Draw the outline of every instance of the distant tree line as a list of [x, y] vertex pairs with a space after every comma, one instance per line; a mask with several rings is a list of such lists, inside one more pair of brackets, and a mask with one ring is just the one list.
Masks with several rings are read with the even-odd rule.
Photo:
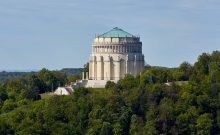
[[9, 80], [17, 77], [25, 76], [29, 74], [31, 74], [31, 72], [9, 72], [4, 71], [0, 72], [0, 84], [2, 84], [5, 80]]
[[64, 68], [59, 71], [63, 73], [64, 73], [68, 76], [81, 76], [81, 75], [84, 70], [84, 68]]
[[[14, 78], [26, 76], [31, 74], [38, 73], [36, 72], [11, 72], [4, 71], [0, 72], [0, 83], [1, 85], [4, 81], [14, 79]], [[73, 81], [75, 81], [77, 77], [78, 80], [80, 78], [82, 73], [84, 70], [84, 68], [63, 68], [65, 69], [58, 70], [58, 71], [63, 73], [67, 75], [66, 76], [70, 77], [71, 80], [71, 77]]]

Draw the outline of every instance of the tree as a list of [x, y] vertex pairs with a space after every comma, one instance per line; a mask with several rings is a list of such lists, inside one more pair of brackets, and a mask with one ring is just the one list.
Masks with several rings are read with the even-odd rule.
[[201, 95], [197, 96], [197, 103], [199, 107], [201, 110], [199, 111], [205, 112], [209, 112], [210, 108], [211, 110], [210, 105], [210, 100], [209, 102], [210, 98], [211, 97], [207, 97], [209, 96], [205, 94], [206, 95]]
[[0, 87], [0, 102], [2, 102], [6, 100], [7, 98], [8, 100], [8, 96], [6, 90], [2, 87]]
[[157, 129], [163, 133], [168, 134], [172, 133], [171, 132], [171, 128], [174, 124], [175, 120], [175, 116], [174, 105], [173, 101], [167, 98], [163, 98], [160, 103], [160, 105], [158, 109], [159, 109], [159, 113], [158, 118], [156, 122], [158, 124], [155, 126], [159, 128]]
[[184, 113], [179, 114], [176, 118], [175, 127], [175, 128], [177, 132], [177, 134], [183, 135], [188, 134], [195, 134], [196, 120], [198, 116], [198, 113], [195, 107], [192, 107], [190, 108]]
[[114, 89], [116, 87], [116, 83], [115, 83], [111, 81], [107, 81], [106, 86], [105, 84], [105, 89]]
[[11, 111], [18, 106], [16, 104], [12, 99], [7, 99], [4, 103], [1, 110], [2, 110], [2, 112], [6, 113]]
[[130, 135], [137, 135], [138, 133], [138, 120], [137, 115], [132, 115], [131, 119], [130, 130], [130, 132], [129, 130]]
[[128, 75], [125, 75], [124, 79], [119, 80], [118, 84], [120, 88], [122, 88], [124, 90], [129, 90], [133, 88], [138, 86], [138, 82], [132, 75], [126, 74]]
[[123, 131], [122, 127], [120, 123], [116, 123], [113, 127], [113, 131], [114, 135], [123, 135]]
[[220, 63], [218, 62], [211, 62], [209, 65], [209, 74], [207, 80], [208, 78], [208, 82], [215, 84], [213, 83], [217, 84], [216, 83], [220, 84]]
[[189, 116], [185, 113], [183, 114], [179, 114], [181, 115], [177, 116], [176, 121], [176, 126], [178, 134], [183, 135], [187, 134], [191, 134], [189, 124], [190, 124], [190, 120]]
[[41, 70], [37, 75], [37, 76], [41, 82], [43, 84], [41, 84], [42, 86], [40, 90], [40, 93], [49, 92], [50, 92], [60, 86], [64, 86], [66, 84], [67, 80], [67, 78], [65, 74], [60, 72], [54, 71], [50, 71], [44, 68], [44, 69]]
[[204, 81], [205, 76], [208, 75], [209, 71], [209, 67], [210, 59], [211, 56], [209, 54], [205, 53], [203, 53], [203, 54], [199, 56], [198, 60], [194, 65], [193, 75], [191, 76], [191, 80], [196, 82], [198, 83], [202, 81], [203, 79]]
[[170, 69], [162, 67], [150, 67], [148, 68], [147, 68], [141, 72], [140, 77], [140, 84], [142, 87], [146, 86], [146, 84], [162, 83], [166, 83], [168, 81], [173, 81], [173, 69]]
[[8, 95], [4, 88], [2, 87], [0, 87], [0, 111], [1, 109], [1, 108], [5, 100], [8, 99]]
[[91, 121], [90, 122], [89, 127], [87, 132], [86, 135], [99, 135], [102, 128], [103, 122], [101, 119], [96, 119]]
[[107, 122], [103, 122], [102, 129], [101, 127], [100, 135], [112, 135], [112, 128], [111, 123]]
[[84, 64], [83, 68], [84, 67], [83, 71], [84, 73], [88, 72], [89, 74], [89, 63], [88, 63]]
[[156, 128], [155, 130], [155, 125], [153, 120], [149, 121], [148, 120], [144, 128], [144, 134], [147, 135], [153, 135], [158, 134]]
[[179, 66], [179, 70], [178, 70], [180, 74], [179, 75], [178, 79], [177, 80], [181, 81], [185, 81], [189, 80], [189, 78], [193, 71], [193, 68], [191, 64], [187, 62], [184, 62]]
[[7, 122], [1, 119], [0, 120], [0, 134], [3, 135], [14, 134], [13, 128], [10, 126], [12, 125], [10, 125], [7, 123], [5, 123]]
[[[69, 96], [55, 96], [41, 100], [35, 98], [40, 93], [50, 91], [52, 83], [54, 87], [65, 84], [67, 80], [65, 74], [55, 71], [51, 71], [44, 69], [38, 73], [34, 73], [30, 75], [6, 81], [0, 87], [0, 108], [2, 105], [0, 117], [0, 134], [75, 134], [79, 135], [88, 134], [94, 134], [109, 135], [114, 134], [118, 135], [137, 134], [151, 135], [160, 134], [177, 134], [181, 135], [190, 134], [218, 134], [220, 126], [220, 113], [219, 109], [220, 93], [220, 63], [220, 52], [216, 51], [211, 54], [205, 54], [201, 55], [194, 67], [185, 62], [181, 64], [179, 68], [147, 67], [143, 70], [141, 74], [136, 77], [128, 75], [117, 83], [109, 82], [105, 85], [108, 90], [92, 88], [79, 88], [74, 90], [74, 93]], [[167, 81], [183, 80], [189, 77], [190, 78], [186, 84], [180, 85], [173, 83], [169, 86], [165, 84]], [[178, 79], [175, 78], [176, 73], [179, 74]], [[193, 71], [191, 74], [191, 67]]]
[[72, 83], [77, 81], [75, 80], [79, 80], [81, 78], [78, 76], [72, 75], [67, 77], [68, 83]]
[[201, 114], [203, 115], [199, 116], [196, 122], [197, 123], [196, 128], [197, 126], [197, 134], [200, 135], [211, 135], [211, 130], [213, 127], [213, 121], [210, 116], [210, 114], [204, 113], [206, 114]]

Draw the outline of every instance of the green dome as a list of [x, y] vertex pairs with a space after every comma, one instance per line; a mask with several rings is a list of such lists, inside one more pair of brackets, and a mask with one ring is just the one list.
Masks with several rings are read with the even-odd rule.
[[116, 27], [111, 30], [103, 34], [98, 36], [98, 37], [102, 38], [117, 37], [135, 37], [135, 36], [117, 27]]

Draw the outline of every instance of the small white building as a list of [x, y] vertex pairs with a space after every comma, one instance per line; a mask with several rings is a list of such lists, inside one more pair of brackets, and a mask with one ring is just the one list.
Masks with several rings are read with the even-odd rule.
[[55, 90], [54, 94], [57, 95], [69, 95], [74, 91], [72, 87], [59, 87]]

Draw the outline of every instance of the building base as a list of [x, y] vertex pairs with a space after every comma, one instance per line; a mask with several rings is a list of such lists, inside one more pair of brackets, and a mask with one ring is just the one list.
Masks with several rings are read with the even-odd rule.
[[[73, 89], [76, 88], [82, 87], [91, 88], [105, 88], [105, 86], [108, 80], [82, 80], [78, 81], [72, 85]], [[110, 80], [113, 82], [117, 83], [117, 81], [115, 80]]]

